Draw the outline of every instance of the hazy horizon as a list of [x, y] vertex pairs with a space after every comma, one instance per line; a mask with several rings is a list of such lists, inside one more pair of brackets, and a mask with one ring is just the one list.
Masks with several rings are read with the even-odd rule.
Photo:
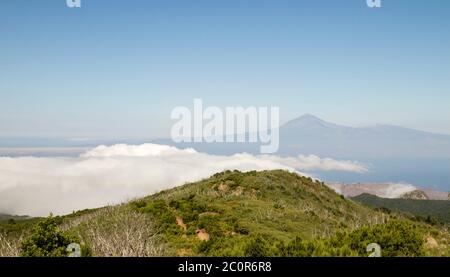
[[[60, 139], [67, 140], [67, 143], [71, 141], [76, 143], [80, 143], [92, 141], [102, 141], [129, 140], [136, 140], [140, 141], [148, 139], [152, 140], [157, 139], [170, 139], [170, 133], [161, 135], [145, 137], [143, 136], [130, 137], [124, 136], [95, 137], [67, 136], [10, 136], [0, 135], [0, 147], [2, 147], [2, 143], [1, 139], [51, 139]], [[397, 125], [386, 122], [378, 122], [373, 124], [351, 125], [347, 125], [343, 123], [330, 120], [319, 117], [314, 114], [305, 113], [296, 117], [286, 120], [279, 125], [283, 126], [293, 121], [300, 119], [304, 117], [309, 117], [316, 118], [327, 123], [338, 125], [343, 127], [358, 128], [367, 128], [381, 126], [387, 126], [403, 128], [438, 135], [450, 136], [450, 133], [440, 132], [435, 132], [429, 131], [422, 129], [414, 128], [406, 126]], [[48, 147], [51, 147], [51, 144], [47, 144]]]

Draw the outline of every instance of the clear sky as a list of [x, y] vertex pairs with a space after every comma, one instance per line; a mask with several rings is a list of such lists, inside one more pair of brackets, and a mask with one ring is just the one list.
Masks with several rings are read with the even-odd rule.
[[386, 123], [450, 134], [450, 0], [382, 0], [383, 8], [369, 9], [365, 0], [291, 0], [141, 0], [83, 0], [81, 9], [68, 9], [64, 0], [2, 0], [0, 4], [0, 136], [94, 137], [99, 138], [168, 136], [171, 124], [170, 111], [177, 105], [191, 106], [195, 97], [203, 98], [204, 105], [279, 106], [283, 122], [305, 113], [311, 113], [329, 121], [356, 126]]

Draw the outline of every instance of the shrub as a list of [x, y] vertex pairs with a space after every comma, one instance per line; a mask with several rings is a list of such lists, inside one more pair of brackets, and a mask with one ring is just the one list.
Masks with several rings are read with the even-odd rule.
[[22, 238], [22, 236], [9, 236], [0, 231], [0, 257], [15, 257], [19, 256], [20, 246], [20, 242]]
[[50, 216], [36, 224], [33, 228], [30, 236], [23, 240], [20, 247], [20, 255], [26, 257], [65, 257], [69, 254], [66, 249], [69, 244], [78, 242], [77, 240], [69, 235], [57, 229], [59, 219], [50, 215]]
[[309, 257], [313, 255], [314, 250], [316, 246], [315, 247], [311, 241], [310, 243], [303, 241], [300, 237], [296, 237], [296, 238], [286, 244], [282, 244], [278, 246], [279, 248], [280, 254], [281, 256], [300, 257]]
[[361, 255], [366, 255], [366, 248], [369, 243], [377, 243], [381, 246], [382, 252], [382, 256], [386, 256], [390, 257], [397, 256], [421, 256], [424, 254], [423, 245], [423, 238], [416, 226], [405, 221], [392, 221], [385, 224], [376, 225], [371, 228], [367, 227], [363, 227], [350, 233], [345, 237], [344, 241], [348, 243], [352, 249], [356, 251]]
[[164, 200], [163, 200], [157, 199], [159, 200], [151, 200], [143, 207], [138, 209], [138, 212], [139, 211], [153, 215], [159, 222], [161, 226], [163, 229], [170, 228], [175, 222], [176, 218], [169, 209]]
[[250, 257], [266, 257], [271, 255], [270, 251], [270, 247], [268, 243], [264, 238], [260, 236], [256, 236], [256, 237], [251, 238], [247, 244], [244, 249], [244, 255]]
[[125, 207], [117, 206], [119, 207], [108, 207], [100, 209], [92, 214], [92, 217], [84, 222], [79, 226], [77, 235], [87, 242], [96, 256], [117, 257], [144, 257], [159, 256], [163, 255], [163, 248], [158, 235], [159, 230], [156, 227], [154, 221], [150, 216]]

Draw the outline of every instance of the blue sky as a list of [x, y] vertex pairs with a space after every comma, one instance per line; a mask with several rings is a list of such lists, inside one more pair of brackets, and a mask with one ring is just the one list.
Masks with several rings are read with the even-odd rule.
[[204, 105], [279, 106], [283, 122], [305, 113], [311, 113], [329, 121], [356, 126], [386, 123], [450, 134], [450, 0], [382, 0], [383, 8], [370, 10], [363, 0], [334, 1], [330, 0], [291, 1], [243, 0], [166, 0], [162, 1], [114, 0], [82, 0], [82, 9], [67, 9], [64, 0], [29, 1], [23, 0], [2, 0], [0, 6], [0, 136], [100, 138], [131, 137], [168, 137], [171, 125], [170, 112], [176, 105], [191, 106], [194, 98], [203, 98]]

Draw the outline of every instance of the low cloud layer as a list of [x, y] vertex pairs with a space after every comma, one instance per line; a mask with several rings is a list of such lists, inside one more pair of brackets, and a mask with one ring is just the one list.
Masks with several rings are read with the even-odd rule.
[[350, 161], [338, 161], [326, 158], [322, 159], [316, 156], [301, 156], [293, 158], [284, 158], [276, 156], [255, 156], [247, 154], [238, 154], [230, 156], [222, 156], [199, 153], [192, 149], [179, 149], [171, 146], [151, 144], [129, 145], [100, 146], [85, 153], [76, 158], [46, 157], [0, 157], [0, 213], [5, 213], [38, 216], [46, 215], [51, 212], [58, 214], [70, 213], [75, 210], [98, 207], [109, 204], [114, 204], [153, 193], [165, 189], [206, 178], [215, 173], [229, 169], [235, 169], [243, 171], [273, 169], [283, 169], [307, 175], [301, 171], [324, 170], [339, 170], [357, 172], [363, 172], [367, 170], [361, 165]]
[[366, 193], [378, 196], [384, 198], [400, 198], [405, 194], [412, 191], [419, 189], [411, 184], [403, 183], [381, 183], [377, 184], [327, 184], [338, 193], [343, 195], [347, 197], [353, 197], [361, 194]]

